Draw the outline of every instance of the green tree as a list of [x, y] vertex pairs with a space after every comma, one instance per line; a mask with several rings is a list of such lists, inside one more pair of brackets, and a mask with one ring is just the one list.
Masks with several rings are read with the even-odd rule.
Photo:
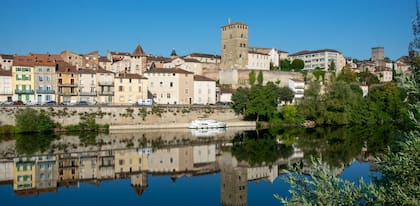
[[255, 84], [256, 79], [256, 75], [254, 70], [252, 70], [249, 74], [249, 82], [251, 86]]
[[286, 59], [282, 59], [284, 60], [280, 60], [280, 70], [283, 71], [290, 71], [291, 69], [291, 64], [290, 60]]
[[50, 117], [46, 115], [44, 111], [39, 112], [31, 108], [26, 108], [18, 111], [15, 116], [16, 130], [19, 133], [40, 132], [52, 131], [56, 125]]
[[263, 84], [263, 74], [261, 70], [260, 70], [257, 77], [258, 85], [262, 86]]
[[363, 84], [366, 84], [370, 86], [371, 85], [380, 83], [380, 82], [377, 76], [373, 74], [368, 71], [363, 71], [365, 72], [361, 72], [357, 75], [358, 77], [358, 81]]
[[324, 69], [317, 67], [312, 71], [312, 72], [318, 82], [320, 79], [320, 77], [322, 77], [322, 81], [326, 80], [325, 79], [325, 77], [326, 71], [325, 73]]
[[279, 100], [282, 101], [288, 102], [292, 102], [294, 97], [294, 92], [288, 87], [282, 87], [280, 88], [279, 89]]
[[246, 104], [248, 97], [250, 93], [250, 89], [248, 88], [239, 87], [232, 95], [232, 102], [233, 102], [232, 106], [236, 114], [245, 114]]
[[338, 75], [337, 80], [338, 81], [343, 81], [348, 83], [352, 82], [356, 82], [357, 80], [357, 75], [356, 73], [351, 70], [353, 69], [346, 68], [344, 69], [343, 69], [341, 73]]
[[336, 70], [336, 66], [334, 61], [331, 61], [331, 62], [328, 68], [329, 71], [335, 71]]
[[294, 59], [291, 64], [290, 67], [293, 70], [297, 72], [297, 71], [301, 71], [303, 69], [305, 65], [303, 60], [299, 59]]

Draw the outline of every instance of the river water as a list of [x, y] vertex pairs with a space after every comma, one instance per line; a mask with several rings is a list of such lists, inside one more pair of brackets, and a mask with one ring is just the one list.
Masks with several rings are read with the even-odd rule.
[[323, 161], [333, 168], [336, 175], [348, 180], [356, 181], [360, 178], [370, 181], [372, 176], [378, 176], [372, 161], [373, 157], [384, 150], [392, 137], [393, 133], [391, 128], [327, 128], [311, 130], [296, 129], [292, 130], [273, 129], [261, 131], [250, 131], [246, 129], [237, 128], [224, 130], [154, 130], [130, 132], [115, 134], [85, 134], [53, 136], [49, 135], [39, 135], [19, 136], [12, 139], [2, 138], [0, 145], [0, 205], [190, 205], [280, 205], [273, 195], [277, 194], [288, 197], [290, 185], [284, 181], [287, 170], [296, 163], [302, 165], [304, 170], [310, 170], [311, 157], [322, 157]]

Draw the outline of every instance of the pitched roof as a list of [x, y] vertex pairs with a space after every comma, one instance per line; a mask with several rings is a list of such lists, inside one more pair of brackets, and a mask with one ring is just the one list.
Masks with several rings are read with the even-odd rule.
[[192, 54], [189, 54], [189, 56], [194, 57], [211, 58], [221, 58], [221, 56], [219, 55], [213, 54], [197, 53], [190, 53]]
[[145, 54], [145, 53], [141, 46], [139, 45], [137, 45], [137, 46], [133, 52], [132, 55], [135, 56], [144, 56]]
[[131, 54], [127, 52], [115, 52], [111, 51], [110, 54], [113, 55], [127, 56], [131, 56]]
[[157, 68], [153, 69], [150, 69], [145, 72], [146, 73], [174, 73], [189, 74], [193, 74], [193, 72], [191, 72], [178, 68]]
[[6, 70], [0, 69], [0, 76], [12, 76], [12, 71], [10, 70]]
[[56, 54], [36, 54], [30, 53], [30, 57], [31, 55], [34, 59], [34, 66], [54, 66], [56, 65], [56, 61], [61, 61], [63, 60], [61, 56]]
[[102, 56], [98, 58], [98, 62], [113, 62], [106, 57], [106, 56]]
[[127, 79], [147, 79], [147, 78], [143, 76], [138, 74], [126, 73], [120, 73], [114, 78]]
[[209, 78], [201, 75], [194, 75], [194, 81], [216, 81], [214, 80]]
[[19, 55], [14, 57], [13, 66], [33, 66], [34, 64], [34, 58], [31, 56], [27, 56]]
[[13, 55], [5, 54], [0, 54], [0, 55], [2, 58], [3, 59], [12, 59], [15, 57]]
[[114, 75], [114, 72], [107, 70], [106, 70], [99, 66], [100, 67], [96, 70], [98, 74], [99, 73], [113, 73]]
[[330, 49], [323, 49], [319, 50], [315, 50], [309, 51], [311, 50], [305, 50], [297, 52], [297, 53], [291, 54], [288, 56], [296, 56], [308, 54], [318, 53], [325, 52], [334, 52], [342, 54], [342, 53], [336, 50]]
[[166, 57], [158, 56], [148, 56], [147, 59], [148, 62], [153, 61], [157, 61], [164, 62], [169, 60], [170, 61], [171, 59]]
[[392, 69], [387, 67], [381, 66], [376, 66], [375, 68], [375, 72], [388, 71], [392, 71]]
[[78, 73], [78, 69], [77, 71], [76, 66], [73, 66], [66, 62], [62, 61], [57, 61], [57, 72], [64, 73]]
[[97, 72], [95, 70], [89, 69], [79, 69], [78, 72], [80, 74], [96, 74]]
[[257, 50], [252, 49], [248, 49], [248, 53], [256, 54], [265, 55], [270, 55], [268, 53], [259, 51]]
[[192, 62], [199, 63], [201, 62], [196, 59], [190, 58], [184, 58], [182, 59], [186, 62]]

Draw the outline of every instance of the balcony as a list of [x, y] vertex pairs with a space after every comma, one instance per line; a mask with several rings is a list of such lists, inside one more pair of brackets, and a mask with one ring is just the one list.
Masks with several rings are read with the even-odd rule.
[[96, 96], [97, 95], [96, 91], [92, 92], [91, 91], [87, 92], [79, 92], [79, 95], [82, 96]]
[[76, 92], [59, 92], [57, 93], [61, 96], [76, 96], [79, 94]]
[[78, 87], [78, 85], [77, 84], [73, 84], [67, 83], [68, 84], [64, 83], [58, 83], [58, 86], [61, 87]]
[[102, 96], [113, 96], [114, 94], [114, 92], [112, 91], [103, 91], [99, 92], [99, 95]]
[[34, 94], [34, 90], [15, 90], [15, 94]]
[[36, 92], [38, 94], [54, 94], [55, 92], [55, 90], [49, 90], [41, 89], [37, 89]]
[[99, 86], [114, 86], [114, 82], [112, 81], [99, 81], [98, 85], [99, 83]]

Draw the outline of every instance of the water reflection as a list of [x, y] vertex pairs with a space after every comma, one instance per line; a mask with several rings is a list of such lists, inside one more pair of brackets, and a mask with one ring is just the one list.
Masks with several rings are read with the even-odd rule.
[[[225, 205], [247, 205], [248, 197], [248, 182], [253, 181], [263, 181], [274, 182], [280, 174], [284, 174], [286, 166], [304, 160], [304, 167], [308, 166], [308, 155], [321, 156], [331, 165], [337, 168], [338, 175], [344, 167], [356, 159], [369, 162], [371, 154], [368, 149], [371, 145], [376, 150], [382, 150], [381, 146], [372, 143], [370, 139], [376, 139], [377, 135], [361, 138], [359, 129], [352, 133], [350, 130], [319, 130], [307, 131], [303, 130], [289, 131], [279, 130], [275, 133], [271, 130], [257, 132], [253, 131], [233, 130], [227, 129], [224, 133], [218, 132], [205, 137], [197, 135], [189, 130], [147, 131], [134, 133], [116, 134], [83, 135], [79, 137], [70, 135], [64, 135], [60, 137], [51, 137], [38, 143], [28, 139], [21, 139], [0, 142], [0, 153], [1, 157], [0, 166], [0, 184], [6, 184], [13, 185], [13, 189], [16, 195], [38, 195], [45, 192], [57, 192], [59, 187], [72, 187], [79, 186], [82, 181], [97, 185], [104, 181], [118, 179], [130, 179], [132, 189], [139, 198], [149, 188], [149, 175], [161, 175], [170, 176], [174, 182], [180, 177], [185, 176], [189, 177], [216, 173], [220, 173], [220, 204]], [[380, 142], [386, 142], [383, 137]]]

